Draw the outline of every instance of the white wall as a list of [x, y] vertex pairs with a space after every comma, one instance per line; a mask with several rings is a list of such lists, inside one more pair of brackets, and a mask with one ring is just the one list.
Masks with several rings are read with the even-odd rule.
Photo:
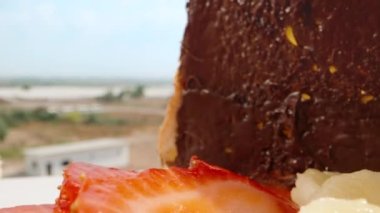
[[[26, 156], [27, 171], [28, 175], [48, 175], [47, 168], [47, 164], [50, 163], [51, 165], [51, 175], [60, 175], [65, 167], [66, 166], [61, 164], [65, 161], [74, 162], [84, 162], [103, 166], [114, 167], [125, 167], [129, 164], [130, 156], [130, 151], [128, 146], [114, 146], [108, 148], [98, 149], [94, 149], [86, 151], [71, 153], [63, 153], [58, 155], [52, 156]], [[35, 166], [33, 166], [33, 162], [35, 162]]]

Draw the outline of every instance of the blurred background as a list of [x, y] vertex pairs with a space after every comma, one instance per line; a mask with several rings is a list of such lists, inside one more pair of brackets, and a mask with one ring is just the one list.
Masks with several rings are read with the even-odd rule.
[[0, 177], [37, 176], [60, 175], [64, 167], [72, 161], [84, 161], [101, 165], [132, 169], [141, 169], [160, 166], [156, 148], [156, 140], [159, 126], [163, 119], [167, 102], [173, 91], [172, 82], [178, 63], [181, 41], [186, 21], [185, 0], [14, 0], [0, 0], [0, 159]]

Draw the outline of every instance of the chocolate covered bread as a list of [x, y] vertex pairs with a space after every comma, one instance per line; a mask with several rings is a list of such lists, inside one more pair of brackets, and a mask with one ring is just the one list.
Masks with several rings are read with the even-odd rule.
[[380, 0], [190, 0], [187, 6], [188, 14], [188, 21], [182, 45], [181, 62], [176, 80], [176, 91], [169, 106], [168, 113], [160, 133], [160, 153], [164, 162], [171, 165], [187, 166], [191, 156], [195, 155], [208, 162], [254, 178], [260, 181], [293, 184], [295, 173], [303, 171], [307, 168], [344, 172], [366, 169], [380, 171]]

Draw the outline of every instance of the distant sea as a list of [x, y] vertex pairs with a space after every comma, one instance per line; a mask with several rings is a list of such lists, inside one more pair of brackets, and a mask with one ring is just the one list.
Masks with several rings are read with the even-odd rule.
[[[103, 95], [110, 91], [116, 94], [126, 87], [116, 86], [113, 87], [109, 86], [68, 86], [33, 86], [27, 89], [20, 87], [0, 87], [0, 99], [7, 100], [41, 100], [69, 100], [92, 99]], [[148, 98], [166, 98], [171, 96], [173, 92], [173, 86], [169, 84], [165, 85], [145, 86], [144, 96]]]

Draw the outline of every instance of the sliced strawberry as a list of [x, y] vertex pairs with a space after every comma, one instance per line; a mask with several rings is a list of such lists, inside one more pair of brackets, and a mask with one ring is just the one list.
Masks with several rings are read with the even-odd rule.
[[185, 212], [249, 212], [272, 213], [292, 213], [298, 211], [288, 197], [279, 197], [273, 194], [273, 190], [268, 191], [263, 187], [245, 177], [240, 176], [220, 168], [211, 166], [201, 161], [194, 158], [192, 161], [192, 166], [188, 169], [183, 169], [174, 167], [169, 169], [151, 169], [136, 175], [124, 176], [115, 178], [103, 179], [91, 179], [89, 178], [84, 181], [76, 200], [71, 208], [72, 212], [82, 213], [103, 212], [111, 213], [138, 212], [168, 213]]
[[135, 174], [134, 172], [121, 170], [112, 168], [107, 168], [99, 166], [96, 166], [84, 163], [73, 163], [66, 168], [64, 172], [64, 180], [60, 189], [60, 193], [59, 197], [56, 202], [55, 212], [62, 213], [70, 212], [70, 207], [76, 198], [81, 187], [85, 179], [97, 180], [120, 179], [124, 178], [131, 175]]
[[23, 206], [8, 208], [0, 209], [0, 213], [53, 213], [53, 210], [54, 206], [52, 205], [30, 205], [28, 206]]

